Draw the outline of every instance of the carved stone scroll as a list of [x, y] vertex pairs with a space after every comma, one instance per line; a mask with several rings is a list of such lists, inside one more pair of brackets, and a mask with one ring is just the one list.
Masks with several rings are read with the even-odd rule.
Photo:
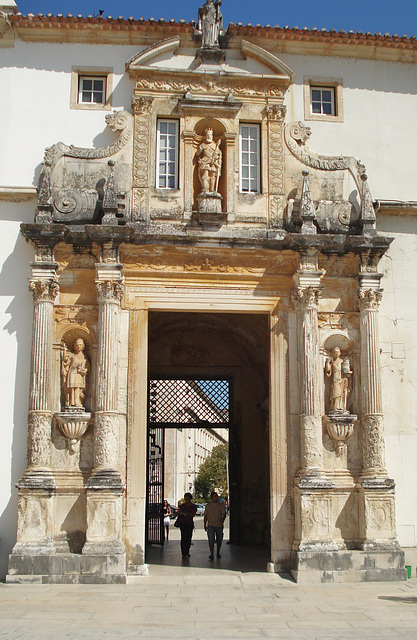
[[369, 233], [375, 233], [376, 218], [372, 198], [367, 181], [367, 177], [365, 171], [365, 167], [362, 163], [351, 156], [325, 156], [314, 153], [306, 146], [306, 144], [311, 135], [311, 129], [299, 121], [290, 123], [285, 127], [285, 138], [286, 144], [291, 153], [301, 162], [310, 167], [323, 171], [333, 171], [346, 170], [350, 172], [356, 184], [359, 194], [361, 194], [361, 222], [364, 232]]

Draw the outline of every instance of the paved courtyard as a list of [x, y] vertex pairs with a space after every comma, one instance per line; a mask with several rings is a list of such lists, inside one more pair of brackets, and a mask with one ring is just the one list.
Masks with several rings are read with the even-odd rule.
[[136, 584], [112, 586], [92, 585], [0, 585], [0, 637], [9, 640], [38, 640], [42, 639], [73, 640], [111, 640], [133, 638], [165, 639], [172, 638], [202, 639], [211, 638], [278, 638], [282, 640], [366, 640], [417, 639], [417, 578], [401, 583], [380, 583], [335, 585], [299, 586], [289, 579], [265, 572], [265, 554], [259, 550], [237, 548], [224, 544], [221, 560], [209, 561], [207, 544], [199, 521], [189, 560], [183, 561], [179, 553], [178, 532], [172, 528], [170, 540], [163, 549], [153, 548], [148, 556], [150, 575], [139, 578]]

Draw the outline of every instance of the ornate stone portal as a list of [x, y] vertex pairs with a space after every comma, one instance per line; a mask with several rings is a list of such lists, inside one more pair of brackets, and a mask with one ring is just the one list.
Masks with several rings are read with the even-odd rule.
[[[223, 64], [227, 51], [222, 48], [220, 2], [207, 1], [200, 11], [195, 62], [191, 67], [178, 35], [144, 49], [125, 64], [134, 83], [133, 116], [126, 110], [107, 118], [107, 124], [120, 134], [111, 146], [89, 150], [59, 143], [45, 151], [35, 223], [22, 225], [22, 233], [36, 247], [30, 283], [34, 305], [28, 432], [28, 466], [19, 484], [18, 537], [10, 559], [8, 581], [124, 582], [145, 571], [148, 332], [153, 312], [180, 313], [185, 328], [189, 313], [268, 315], [270, 331], [270, 379], [266, 381], [264, 359], [257, 368], [253, 386], [264, 384], [270, 389], [269, 402], [247, 393], [245, 415], [236, 414], [244, 451], [250, 451], [254, 441], [269, 443], [269, 487], [261, 486], [258, 494], [271, 496], [270, 504], [254, 517], [259, 537], [268, 542], [275, 571], [291, 571], [298, 581], [405, 579], [404, 559], [396, 541], [394, 485], [385, 468], [383, 421], [378, 342], [378, 307], [381, 296], [379, 262], [391, 240], [376, 234], [375, 219], [364, 167], [350, 155], [337, 158], [316, 155], [306, 145], [310, 131], [301, 123], [285, 123], [284, 96], [294, 74], [273, 54], [240, 38], [233, 52], [262, 66], [263, 74]], [[178, 189], [160, 189], [156, 186], [156, 122], [178, 118]], [[259, 190], [247, 194], [239, 188], [239, 124], [256, 123], [260, 144]], [[210, 361], [207, 349], [171, 347], [172, 366], [194, 371]], [[236, 484], [237, 510], [242, 508], [248, 476]], [[356, 209], [342, 195], [356, 185], [361, 199]], [[236, 319], [236, 334], [221, 336], [229, 347], [241, 329]], [[330, 183], [336, 199], [325, 198]], [[237, 390], [243, 385], [233, 368]], [[258, 499], [244, 507], [256, 511]], [[223, 361], [219, 370], [228, 370], [230, 363]]]

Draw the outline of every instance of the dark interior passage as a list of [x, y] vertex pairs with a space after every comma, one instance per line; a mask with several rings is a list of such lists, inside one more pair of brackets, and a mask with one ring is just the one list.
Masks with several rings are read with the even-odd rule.
[[230, 543], [242, 545], [261, 545], [269, 547], [270, 541], [269, 510], [269, 468], [268, 399], [269, 377], [269, 345], [268, 316], [257, 314], [226, 314], [151, 312], [149, 322], [149, 378], [168, 376], [224, 376], [230, 378], [233, 384], [232, 411], [232, 421], [229, 431], [230, 514], [229, 531]]

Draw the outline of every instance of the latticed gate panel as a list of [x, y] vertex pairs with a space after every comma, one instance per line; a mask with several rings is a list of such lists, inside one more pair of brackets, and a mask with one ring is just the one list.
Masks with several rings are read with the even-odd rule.
[[148, 491], [147, 514], [147, 542], [155, 544], [163, 544], [164, 538], [163, 512], [164, 470], [164, 432], [162, 428], [158, 428], [150, 427], [148, 434]]
[[199, 425], [204, 424], [228, 426], [231, 418], [231, 383], [229, 379], [207, 378], [195, 379], [186, 379], [151, 379], [149, 394], [149, 422], [154, 424], [177, 427], [192, 424]]
[[147, 531], [147, 543], [164, 545], [163, 505], [164, 495], [164, 432], [165, 428], [201, 427], [205, 428], [214, 427], [229, 428], [231, 421], [231, 380], [226, 378], [206, 378], [156, 379], [149, 380], [148, 426]]

